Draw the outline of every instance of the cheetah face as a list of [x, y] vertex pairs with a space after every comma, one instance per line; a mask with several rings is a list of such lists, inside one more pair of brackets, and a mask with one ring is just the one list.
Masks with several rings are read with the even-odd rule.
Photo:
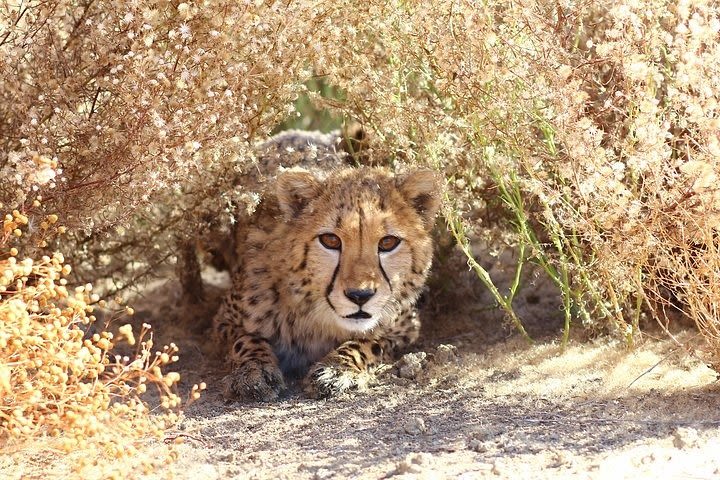
[[394, 298], [393, 290], [399, 287], [402, 278], [412, 263], [412, 253], [401, 227], [392, 227], [392, 215], [374, 210], [370, 204], [347, 213], [332, 232], [320, 233], [317, 237], [317, 248], [314, 259], [323, 271], [333, 271], [326, 289], [326, 300], [329, 307], [337, 316], [337, 321], [343, 328], [353, 331], [365, 331], [371, 329], [385, 316], [392, 314], [398, 299]]
[[421, 290], [432, 260], [432, 244], [429, 232], [439, 201], [438, 188], [434, 174], [424, 171], [397, 178], [368, 168], [367, 175], [350, 179], [329, 179], [332, 185], [320, 181], [308, 173], [287, 173], [279, 178], [278, 198], [290, 224], [289, 237], [299, 239], [292, 245], [299, 250], [302, 245], [302, 264], [311, 293], [309, 300], [313, 302], [313, 311], [322, 312], [322, 319], [345, 331], [366, 332], [385, 320], [390, 320], [396, 316], [402, 302], [413, 302]]

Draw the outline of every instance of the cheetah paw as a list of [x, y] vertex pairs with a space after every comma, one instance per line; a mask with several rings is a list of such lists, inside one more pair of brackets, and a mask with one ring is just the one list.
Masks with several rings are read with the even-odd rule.
[[341, 395], [356, 390], [363, 390], [368, 383], [369, 378], [367, 372], [359, 372], [332, 365], [318, 364], [313, 367], [305, 378], [304, 383], [304, 390], [306, 394], [313, 398], [326, 398]]
[[277, 400], [279, 396], [286, 388], [282, 373], [277, 366], [271, 363], [266, 363], [255, 361], [248, 361], [233, 370], [231, 374], [227, 376], [223, 379], [224, 387], [224, 398], [231, 399], [267, 402]]

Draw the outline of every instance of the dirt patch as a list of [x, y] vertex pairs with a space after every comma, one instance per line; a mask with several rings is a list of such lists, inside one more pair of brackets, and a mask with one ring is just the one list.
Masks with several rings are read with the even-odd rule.
[[720, 394], [708, 388], [716, 378], [703, 364], [675, 355], [669, 342], [649, 342], [632, 353], [605, 343], [574, 345], [562, 353], [557, 345], [546, 343], [532, 347], [515, 340], [493, 346], [484, 354], [469, 353], [461, 346], [455, 359], [437, 362], [437, 350], [428, 350], [427, 361], [414, 380], [397, 377], [398, 371], [389, 370], [371, 390], [355, 397], [320, 401], [306, 400], [298, 392], [273, 405], [224, 404], [216, 388], [211, 388], [204, 401], [191, 407], [181, 427], [189, 436], [175, 470], [180, 478], [191, 478], [186, 473], [201, 467], [207, 478], [294, 478], [479, 477], [522, 478], [582, 474], [596, 479], [621, 470], [628, 478], [671, 473], [702, 478], [720, 474], [720, 461], [714, 453], [720, 445]]
[[[573, 341], [564, 351], [556, 341], [561, 322], [549, 289], [540, 284], [531, 285], [522, 297], [524, 317], [539, 340], [531, 346], [503, 324], [497, 311], [460, 312], [426, 303], [424, 310], [424, 335], [412, 353], [382, 373], [374, 386], [353, 396], [320, 401], [305, 398], [295, 384], [285, 398], [275, 404], [228, 404], [220, 394], [219, 380], [228, 371], [207, 343], [206, 329], [226, 278], [214, 275], [206, 304], [191, 307], [183, 304], [172, 281], [135, 302], [136, 321], [156, 324], [159, 343], [174, 340], [181, 348], [180, 370], [185, 388], [202, 380], [208, 384], [206, 395], [187, 409], [184, 419], [169, 436], [183, 439], [171, 472], [160, 472], [155, 478], [206, 479], [223, 478], [369, 478], [556, 478], [560, 477], [607, 478], [673, 477], [714, 478], [720, 475], [720, 392], [714, 372], [669, 339], [645, 337], [633, 351], [609, 339]], [[35, 451], [0, 459], [0, 478], [67, 478], [67, 460], [37, 447]], [[683, 343], [700, 342], [692, 332], [678, 334]]]

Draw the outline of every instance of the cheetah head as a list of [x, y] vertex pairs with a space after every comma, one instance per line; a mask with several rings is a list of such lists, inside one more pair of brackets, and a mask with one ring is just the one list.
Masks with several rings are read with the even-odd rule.
[[440, 186], [437, 176], [431, 171], [422, 170], [394, 177], [381, 169], [361, 168], [338, 171], [322, 181], [306, 171], [288, 171], [280, 175], [277, 182], [277, 200], [284, 217], [288, 257], [296, 260], [290, 263], [288, 276], [301, 275], [299, 282], [306, 287], [297, 291], [296, 300], [304, 303], [317, 319], [328, 327], [348, 331], [364, 332], [395, 317], [402, 306], [414, 303], [422, 289], [432, 261], [432, 241], [430, 233], [440, 201]]

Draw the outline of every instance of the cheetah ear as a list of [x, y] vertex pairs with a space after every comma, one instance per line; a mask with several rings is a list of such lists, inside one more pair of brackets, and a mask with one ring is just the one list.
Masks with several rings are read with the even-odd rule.
[[302, 171], [288, 171], [279, 175], [277, 179], [276, 190], [277, 197], [280, 208], [288, 220], [297, 217], [307, 207], [308, 203], [320, 193], [320, 183], [312, 174]]
[[431, 229], [434, 224], [434, 218], [440, 205], [441, 199], [441, 184], [438, 176], [434, 171], [428, 170], [420, 170], [398, 176], [396, 180], [397, 189], [409, 203], [420, 215], [423, 219], [427, 229]]

